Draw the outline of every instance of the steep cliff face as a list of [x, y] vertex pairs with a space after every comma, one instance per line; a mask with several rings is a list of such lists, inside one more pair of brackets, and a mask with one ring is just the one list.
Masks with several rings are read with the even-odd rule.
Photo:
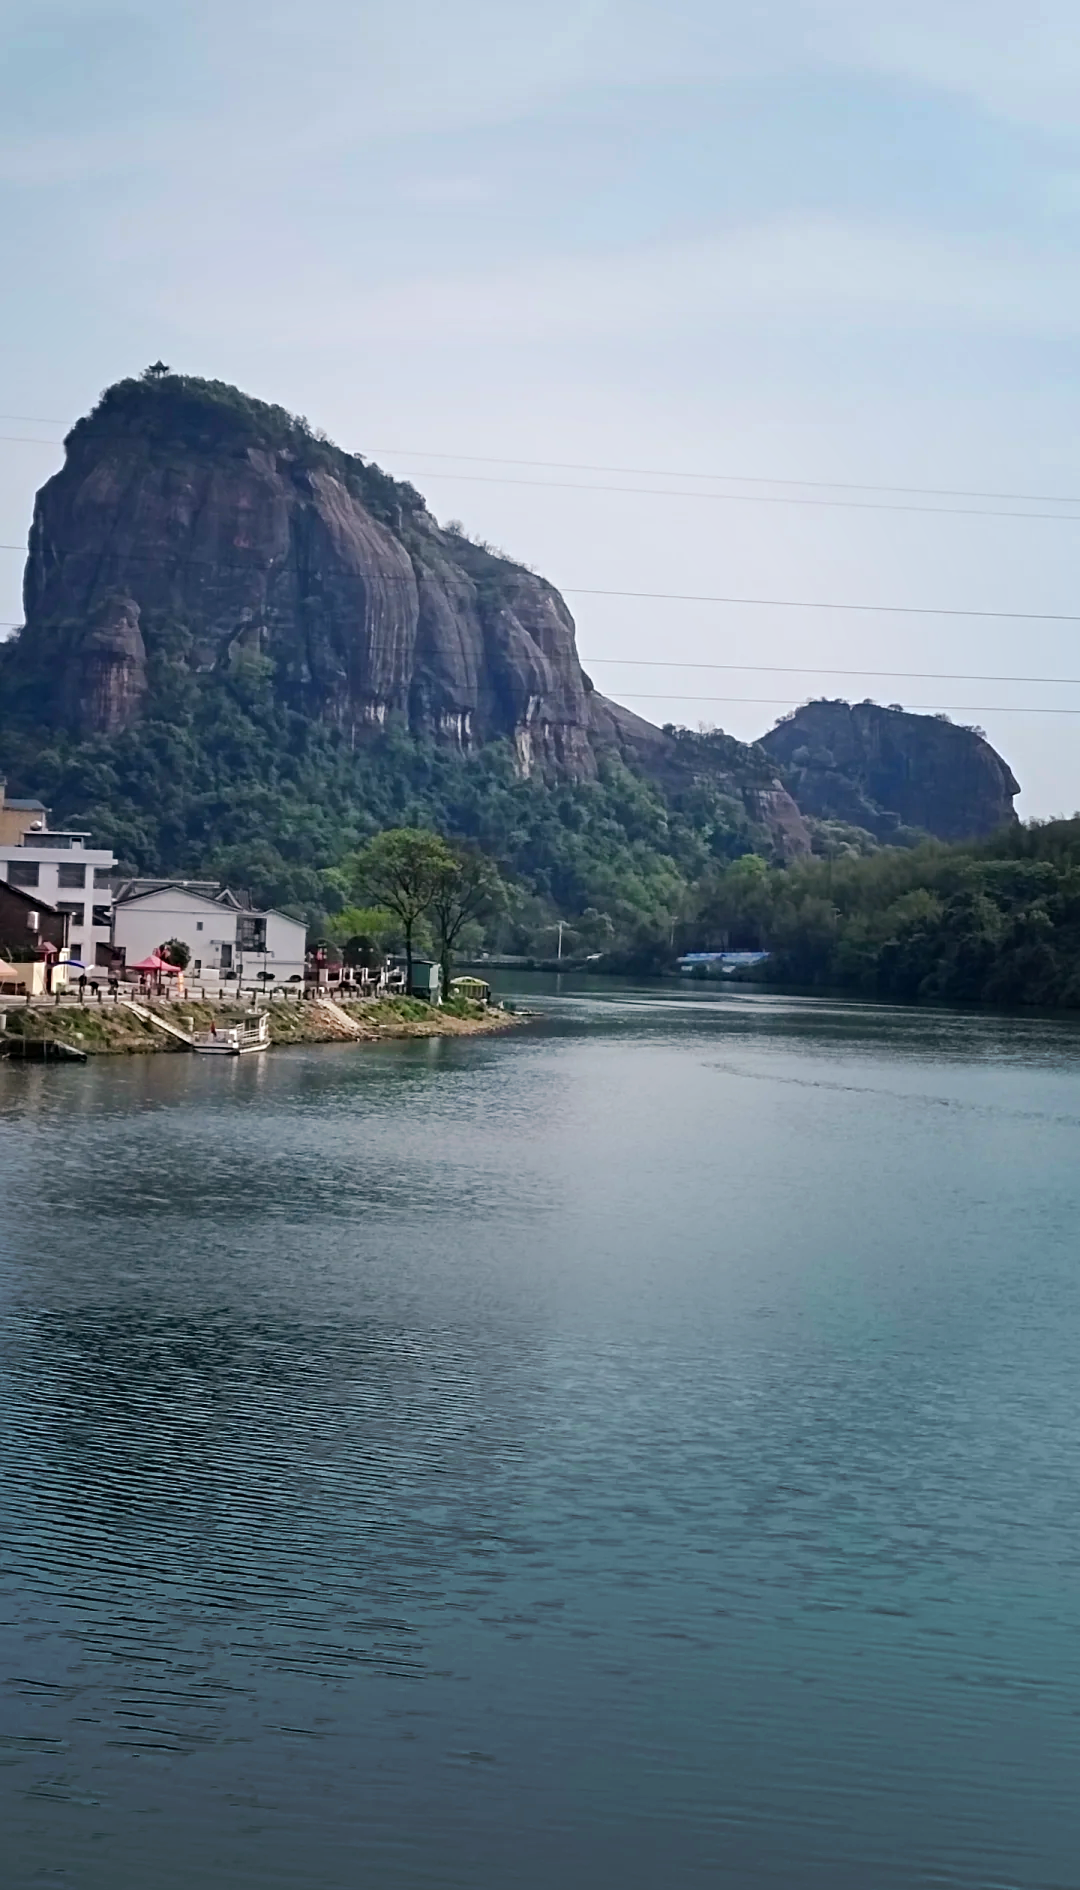
[[887, 842], [900, 826], [922, 829], [944, 840], [963, 840], [990, 833], [1017, 819], [1012, 802], [1020, 787], [1006, 763], [979, 733], [933, 716], [913, 714], [868, 703], [852, 705], [839, 701], [810, 702], [767, 734], [759, 745], [779, 767], [800, 808], [808, 815], [846, 821], [865, 828]]
[[514, 740], [524, 769], [547, 763], [581, 776], [594, 771], [589, 687], [576, 656], [573, 620], [554, 587], [517, 565], [438, 526], [416, 491], [319, 439], [288, 415], [221, 385], [169, 377], [119, 383], [68, 437], [66, 465], [39, 493], [30, 540], [19, 666], [36, 677], [46, 717], [85, 733], [116, 733], [152, 703], [155, 655], [203, 672], [262, 657], [272, 665], [276, 689], [294, 706], [353, 732], [397, 718], [416, 732], [442, 735], [465, 747], [500, 736]]
[[538, 769], [574, 779], [590, 778], [605, 752], [684, 789], [698, 770], [742, 802], [743, 811], [783, 858], [809, 850], [810, 837], [796, 805], [768, 765], [736, 743], [720, 769], [711, 752], [689, 758], [686, 746], [599, 695], [578, 662], [573, 619], [555, 587], [494, 551], [436, 523], [417, 491], [313, 434], [304, 422], [224, 385], [167, 375], [117, 383], [67, 437], [65, 466], [38, 494], [24, 583], [26, 625], [6, 662], [9, 683], [32, 697], [36, 719], [83, 736], [120, 734], [142, 715], [162, 714], [162, 682], [181, 672], [206, 678], [261, 664], [280, 701], [357, 739], [390, 723], [467, 750], [499, 738], [512, 741], [522, 775]]
[[268, 680], [277, 701], [357, 740], [390, 724], [466, 751], [500, 738], [513, 743], [519, 770], [587, 780], [606, 751], [685, 798], [699, 782], [733, 801], [780, 858], [810, 851], [806, 814], [851, 821], [887, 840], [903, 825], [953, 839], [984, 833], [1011, 819], [1017, 784], [1002, 759], [975, 733], [929, 717], [846, 703], [812, 703], [755, 746], [668, 735], [599, 695], [579, 665], [572, 617], [557, 590], [530, 571], [434, 520], [418, 491], [337, 448], [290, 415], [227, 386], [163, 373], [118, 383], [67, 437], [65, 466], [38, 494], [25, 577], [25, 628], [4, 656], [5, 686], [40, 725], [117, 738], [143, 715], [168, 719], [178, 677], [209, 682], [246, 670]]
[[80, 735], [117, 734], [138, 715], [147, 687], [145, 645], [141, 634], [139, 605], [130, 597], [121, 592], [104, 594], [96, 603], [74, 644], [69, 663], [59, 672], [59, 699], [68, 722]]

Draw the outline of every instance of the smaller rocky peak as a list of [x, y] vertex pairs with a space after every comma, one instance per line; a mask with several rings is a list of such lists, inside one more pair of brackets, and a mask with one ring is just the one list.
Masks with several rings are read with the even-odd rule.
[[920, 831], [945, 840], [958, 841], [984, 836], [1018, 820], [1012, 803], [1020, 788], [1008, 765], [977, 728], [955, 724], [943, 715], [915, 713], [870, 702], [850, 704], [842, 700], [820, 700], [808, 703], [778, 723], [758, 744], [780, 767], [784, 781], [805, 814], [854, 824], [887, 841], [901, 838], [903, 829]]

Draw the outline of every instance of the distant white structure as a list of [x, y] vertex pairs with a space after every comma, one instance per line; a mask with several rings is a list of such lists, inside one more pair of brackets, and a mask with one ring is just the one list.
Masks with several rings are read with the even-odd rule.
[[771, 954], [764, 950], [744, 951], [701, 951], [684, 954], [677, 961], [679, 972], [685, 976], [708, 977], [729, 977], [739, 970], [750, 968], [765, 963]]
[[89, 833], [77, 831], [53, 831], [47, 828], [43, 809], [42, 816], [29, 821], [19, 841], [0, 843], [0, 877], [11, 886], [31, 894], [70, 916], [68, 953], [90, 970], [110, 965], [113, 906], [113, 878], [117, 864], [112, 850], [92, 846]]
[[246, 907], [227, 889], [214, 893], [205, 882], [131, 882], [120, 888], [114, 909], [112, 943], [129, 967], [145, 959], [171, 939], [182, 940], [191, 955], [187, 975], [189, 982], [234, 976], [249, 984], [256, 981], [279, 985], [304, 980], [306, 931], [304, 924], [274, 910], [260, 911]]

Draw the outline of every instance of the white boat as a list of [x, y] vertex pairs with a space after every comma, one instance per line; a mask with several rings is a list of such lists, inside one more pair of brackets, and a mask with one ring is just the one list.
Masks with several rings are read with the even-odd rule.
[[265, 1050], [270, 1047], [269, 1016], [263, 1012], [256, 1021], [232, 1025], [212, 1026], [208, 1029], [194, 1033], [190, 1040], [195, 1053], [224, 1056], [236, 1056]]

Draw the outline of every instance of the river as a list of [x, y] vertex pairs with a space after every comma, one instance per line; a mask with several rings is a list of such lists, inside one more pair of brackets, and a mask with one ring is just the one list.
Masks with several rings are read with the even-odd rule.
[[1080, 1028], [1069, 1021], [921, 1012], [707, 987], [687, 991], [534, 978], [540, 1022], [511, 1037], [296, 1049], [231, 1063], [160, 1055], [66, 1067], [0, 1066], [0, 1335], [3, 1550], [0, 1560], [0, 1810], [6, 1890], [894, 1890], [1074, 1890], [1080, 1882]]

